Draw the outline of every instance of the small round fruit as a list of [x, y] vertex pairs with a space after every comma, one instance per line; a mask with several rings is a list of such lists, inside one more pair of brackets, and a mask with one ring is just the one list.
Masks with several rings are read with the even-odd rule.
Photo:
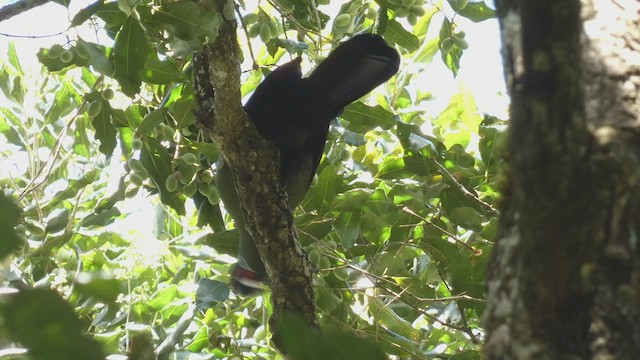
[[279, 0], [278, 3], [284, 12], [293, 12], [295, 9], [295, 5], [290, 2], [286, 0]]
[[333, 273], [336, 278], [341, 281], [345, 281], [348, 280], [349, 276], [349, 273], [347, 269], [343, 267], [332, 270], [334, 271], [333, 272]]
[[454, 9], [456, 12], [459, 11], [463, 10], [467, 5], [468, 4], [468, 0], [455, 0], [453, 4], [454, 5]]
[[132, 147], [134, 150], [138, 150], [142, 149], [143, 145], [144, 145], [141, 139], [137, 138], [134, 138], [132, 142]]
[[213, 181], [214, 175], [213, 170], [209, 169], [205, 170], [200, 173], [200, 180], [205, 183], [210, 183]]
[[344, 28], [348, 27], [351, 23], [351, 15], [349, 14], [344, 14], [344, 13], [337, 16], [334, 21], [334, 26], [337, 28]]
[[210, 196], [213, 192], [215, 188], [214, 187], [212, 184], [200, 183], [198, 185], [198, 190], [200, 193], [201, 194], [206, 197]]
[[417, 24], [417, 16], [411, 13], [411, 14], [408, 15], [407, 18], [408, 23], [413, 26]]
[[64, 50], [60, 55], [60, 60], [65, 63], [70, 63], [73, 59], [73, 53], [69, 50]]
[[64, 50], [63, 46], [59, 44], [54, 44], [49, 50], [47, 54], [47, 56], [51, 59], [59, 58], [61, 54]]
[[367, 8], [365, 12], [365, 17], [371, 20], [372, 20], [376, 19], [377, 15], [377, 14], [376, 10], [370, 7], [371, 8]]
[[467, 49], [469, 46], [468, 42], [463, 38], [453, 37], [453, 43], [459, 48], [463, 50]]
[[100, 100], [95, 100], [88, 104], [87, 109], [87, 114], [92, 118], [93, 118], [99, 115], [102, 109], [102, 104]]
[[139, 160], [134, 158], [131, 158], [127, 160], [127, 163], [130, 169], [135, 172], [140, 172], [145, 171], [145, 169], [143, 165]]
[[259, 15], [256, 13], [249, 13], [244, 16], [244, 20], [246, 24], [252, 24], [258, 22], [259, 18]]
[[75, 51], [76, 53], [80, 58], [87, 59], [90, 57], [89, 50], [87, 49], [87, 45], [83, 43], [79, 43], [79, 44], [75, 46]]
[[446, 38], [441, 42], [440, 47], [441, 51], [444, 53], [448, 53], [452, 51], [454, 46], [454, 43], [452, 38]]
[[198, 158], [195, 154], [191, 153], [185, 153], [182, 158], [185, 163], [190, 165], [194, 165], [198, 164]]
[[403, 7], [410, 8], [415, 4], [415, 0], [401, 0], [401, 3]]
[[410, 9], [405, 7], [400, 7], [395, 10], [395, 15], [400, 18], [402, 18], [407, 17], [410, 13]]
[[144, 180], [141, 176], [136, 173], [130, 173], [129, 176], [130, 183], [134, 185], [139, 187], [140, 186], [143, 184]]
[[272, 36], [272, 32], [271, 28], [268, 23], [263, 23], [260, 27], [259, 35], [261, 40], [266, 43], [270, 40]]
[[456, 38], [463, 39], [467, 36], [466, 35], [465, 31], [460, 31], [458, 32], [453, 34], [453, 38]]
[[248, 30], [248, 33], [251, 38], [255, 38], [259, 36], [261, 27], [261, 24], [259, 23], [255, 23], [251, 25]]
[[315, 249], [314, 249], [310, 251], [307, 256], [311, 264], [317, 268], [321, 267], [320, 266], [320, 264], [321, 254]]
[[101, 96], [104, 100], [108, 101], [114, 98], [114, 92], [112, 89], [106, 88], [108, 89], [104, 89], [101, 93]]
[[198, 187], [196, 182], [192, 182], [183, 188], [182, 191], [183, 194], [188, 197], [193, 197], [198, 190]]
[[415, 5], [410, 8], [410, 10], [411, 14], [416, 15], [414, 16], [419, 17], [425, 15], [426, 11], [425, 10], [422, 6], [418, 5]]
[[175, 131], [172, 127], [161, 123], [162, 126], [159, 127], [160, 132], [163, 137], [168, 140], [173, 138]]
[[319, 261], [319, 269], [325, 269], [330, 267], [331, 266], [330, 259], [326, 256], [321, 256], [320, 260]]
[[178, 182], [177, 178], [176, 178], [175, 174], [173, 174], [168, 176], [165, 182], [165, 186], [168, 192], [174, 192], [177, 190]]

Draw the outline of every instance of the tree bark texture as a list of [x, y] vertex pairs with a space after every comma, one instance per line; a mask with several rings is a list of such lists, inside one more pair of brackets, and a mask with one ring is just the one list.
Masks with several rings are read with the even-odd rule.
[[608, 0], [502, 0], [496, 2], [502, 32], [505, 73], [512, 101], [509, 145], [500, 232], [489, 268], [487, 282], [486, 343], [484, 354], [487, 359], [640, 359], [640, 207], [640, 2]]
[[[287, 313], [293, 313], [303, 317], [309, 324], [316, 325], [314, 296], [311, 284], [311, 271], [305, 254], [299, 245], [287, 197], [279, 178], [279, 154], [274, 146], [260, 136], [242, 108], [240, 90], [240, 64], [241, 54], [236, 33], [237, 24], [235, 20], [223, 20], [219, 29], [219, 36], [194, 57], [195, 90], [198, 101], [198, 117], [202, 125], [209, 130], [225, 161], [234, 171], [234, 180], [249, 232], [255, 240], [269, 277], [272, 296], [273, 314], [270, 320], [271, 329], [278, 345], [278, 326], [283, 315]], [[225, 1], [218, 1], [218, 9], [221, 14]]]

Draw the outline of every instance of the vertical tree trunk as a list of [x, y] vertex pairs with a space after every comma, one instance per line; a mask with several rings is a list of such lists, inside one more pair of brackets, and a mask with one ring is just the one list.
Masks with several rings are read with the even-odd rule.
[[640, 132], [638, 128], [640, 109], [640, 5], [639, 1], [591, 0], [497, 0], [502, 31], [506, 77], [512, 98], [510, 138], [507, 175], [500, 238], [496, 243], [487, 281], [488, 297], [485, 356], [490, 359], [640, 359], [640, 253], [638, 241], [640, 191]]

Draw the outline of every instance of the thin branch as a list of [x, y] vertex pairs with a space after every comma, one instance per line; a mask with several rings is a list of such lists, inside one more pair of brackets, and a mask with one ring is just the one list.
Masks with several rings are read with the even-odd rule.
[[453, 186], [463, 193], [467, 198], [482, 208], [483, 210], [492, 215], [497, 215], [498, 211], [489, 204], [479, 199], [476, 195], [472, 193], [461, 184], [446, 168], [436, 161], [432, 161], [441, 172], [443, 176], [451, 182]]

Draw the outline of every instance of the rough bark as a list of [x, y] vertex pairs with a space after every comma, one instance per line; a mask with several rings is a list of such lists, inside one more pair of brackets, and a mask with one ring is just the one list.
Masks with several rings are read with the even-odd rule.
[[11, 18], [36, 7], [38, 7], [52, 1], [53, 0], [21, 0], [11, 4], [9, 4], [0, 8], [0, 22], [7, 20]]
[[640, 68], [639, 3], [635, 1], [593, 0], [503, 0], [497, 2], [502, 31], [505, 74], [512, 99], [508, 175], [499, 236], [488, 272], [485, 357], [491, 359], [640, 359], [640, 251], [638, 245], [640, 190], [639, 74]]
[[[260, 136], [242, 108], [240, 90], [240, 49], [237, 42], [236, 31], [237, 25], [235, 20], [224, 20], [220, 26], [217, 38], [205, 47], [194, 59], [196, 97], [199, 101], [199, 117], [203, 126], [209, 130], [227, 164], [234, 170], [234, 180], [245, 217], [248, 231], [254, 239], [271, 282], [273, 313], [269, 323], [278, 345], [278, 326], [284, 314], [291, 313], [301, 315], [309, 324], [316, 325], [314, 296], [311, 284], [311, 271], [305, 254], [299, 245], [287, 197], [279, 178], [279, 154], [275, 147]], [[224, 1], [219, 1], [218, 7], [221, 12]]]

